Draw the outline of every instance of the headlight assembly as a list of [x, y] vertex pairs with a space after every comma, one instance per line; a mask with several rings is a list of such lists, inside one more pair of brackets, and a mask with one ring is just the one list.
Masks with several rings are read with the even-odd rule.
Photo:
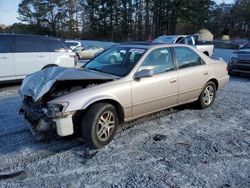
[[59, 104], [50, 103], [48, 104], [46, 109], [43, 109], [44, 113], [49, 117], [57, 117], [61, 115], [67, 108], [69, 104], [68, 102], [64, 102]]

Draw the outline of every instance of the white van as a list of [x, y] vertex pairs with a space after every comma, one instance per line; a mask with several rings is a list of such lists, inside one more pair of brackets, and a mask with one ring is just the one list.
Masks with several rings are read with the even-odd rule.
[[0, 83], [19, 80], [23, 79], [27, 75], [45, 68], [53, 66], [74, 67], [75, 65], [75, 55], [66, 45], [63, 40], [57, 38], [51, 37], [47, 37], [31, 35], [9, 34], [0, 34]]

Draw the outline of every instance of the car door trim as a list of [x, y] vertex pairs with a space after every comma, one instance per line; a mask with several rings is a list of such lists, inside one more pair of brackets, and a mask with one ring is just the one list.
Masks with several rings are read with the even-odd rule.
[[144, 105], [152, 102], [157, 101], [171, 97], [178, 96], [178, 92], [170, 95], [166, 95], [159, 97], [150, 99], [150, 100], [139, 102], [132, 105], [134, 107], [141, 105]]

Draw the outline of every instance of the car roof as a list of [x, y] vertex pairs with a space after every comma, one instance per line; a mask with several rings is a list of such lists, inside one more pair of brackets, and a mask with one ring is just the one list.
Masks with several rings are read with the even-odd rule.
[[137, 48], [148, 49], [153, 48], [158, 46], [160, 47], [164, 47], [179, 46], [186, 46], [188, 45], [178, 44], [174, 44], [158, 43], [154, 43], [147, 41], [136, 41], [134, 42], [130, 42], [122, 43], [117, 45], [111, 46], [114, 47], [124, 47]]
[[76, 40], [72, 40], [66, 39], [65, 42], [70, 42], [81, 43], [81, 42]]
[[0, 36], [26, 36], [35, 37], [44, 38], [58, 40], [62, 40], [64, 39], [60, 38], [49, 36], [34, 35], [28, 34], [22, 34], [8, 33], [0, 33]]
[[174, 38], [181, 37], [185, 37], [189, 35], [161, 35], [156, 38], [161, 37], [170, 37]]

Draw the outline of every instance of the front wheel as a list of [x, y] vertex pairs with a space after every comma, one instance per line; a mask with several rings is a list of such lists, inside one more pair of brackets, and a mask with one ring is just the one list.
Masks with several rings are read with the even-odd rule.
[[199, 97], [198, 101], [197, 101], [200, 108], [204, 109], [209, 107], [210, 106], [211, 106], [214, 101], [216, 94], [216, 87], [214, 82], [211, 81], [207, 83], [203, 89]]
[[92, 105], [85, 114], [81, 124], [81, 135], [83, 139], [84, 142], [89, 146], [97, 149], [105, 146], [110, 143], [114, 136], [116, 132], [118, 124], [118, 118], [116, 110], [114, 106], [110, 104], [104, 103], [98, 103]]

